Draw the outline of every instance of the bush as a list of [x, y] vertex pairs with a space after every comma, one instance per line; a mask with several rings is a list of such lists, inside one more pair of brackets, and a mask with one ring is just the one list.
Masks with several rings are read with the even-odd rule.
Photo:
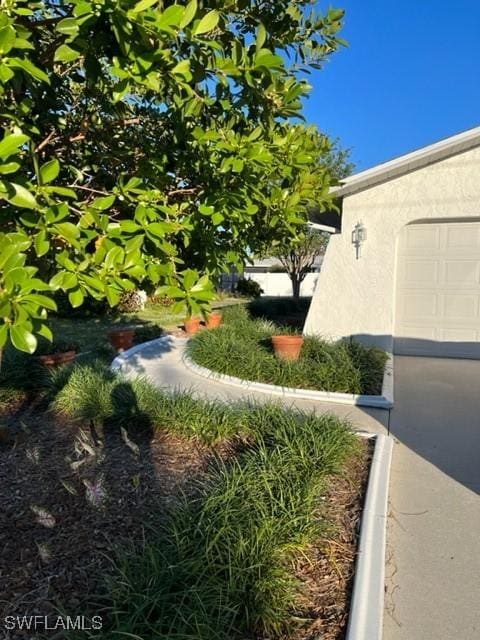
[[120, 301], [116, 309], [119, 313], [133, 313], [141, 311], [145, 305], [145, 295], [137, 290], [133, 290], [125, 293], [121, 296]]
[[81, 307], [73, 308], [69, 302], [67, 294], [61, 291], [55, 293], [54, 298], [57, 305], [56, 316], [63, 318], [78, 318], [104, 316], [113, 313], [114, 310], [109, 306], [107, 300], [97, 300], [89, 296], [86, 297]]
[[244, 278], [240, 278], [236, 285], [236, 292], [240, 295], [247, 297], [251, 297], [256, 298], [260, 297], [264, 291], [259, 284], [259, 283], [251, 279]]
[[296, 300], [292, 297], [263, 297], [252, 300], [248, 305], [248, 310], [253, 318], [264, 318], [276, 322], [284, 322], [286, 318], [298, 318], [298, 323], [303, 327], [311, 302], [311, 297], [303, 297]]
[[[225, 313], [223, 326], [213, 332], [203, 332], [195, 336], [190, 342], [188, 347], [191, 358], [200, 365], [217, 372], [245, 379], [283, 386], [357, 394], [381, 394], [383, 373], [387, 358], [386, 352], [374, 347], [366, 347], [353, 341], [328, 342], [316, 337], [306, 337], [299, 360], [295, 362], [280, 361], [274, 354], [271, 343], [271, 336], [279, 333], [279, 329], [270, 321], [263, 319], [251, 319], [246, 308], [235, 307]], [[280, 332], [292, 331], [284, 329]]]

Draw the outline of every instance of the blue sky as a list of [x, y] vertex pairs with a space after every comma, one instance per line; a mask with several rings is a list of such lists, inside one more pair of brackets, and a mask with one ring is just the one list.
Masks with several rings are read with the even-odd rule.
[[[340, 0], [331, 4], [346, 9], [345, 29], [342, 34], [349, 43], [349, 47], [334, 55], [322, 71], [314, 72], [309, 79], [314, 88], [305, 105], [307, 120], [316, 123], [322, 131], [341, 139], [343, 146], [352, 148], [352, 158], [358, 171], [480, 124], [480, 0]], [[322, 1], [318, 6], [324, 9], [329, 5]]]

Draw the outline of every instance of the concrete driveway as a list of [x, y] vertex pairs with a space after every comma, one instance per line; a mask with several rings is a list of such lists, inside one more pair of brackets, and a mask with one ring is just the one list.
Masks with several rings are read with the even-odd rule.
[[390, 431], [398, 440], [394, 450], [390, 489], [391, 507], [389, 522], [385, 630], [385, 640], [479, 640], [480, 634], [480, 361], [430, 358], [395, 357], [395, 406], [391, 414]]

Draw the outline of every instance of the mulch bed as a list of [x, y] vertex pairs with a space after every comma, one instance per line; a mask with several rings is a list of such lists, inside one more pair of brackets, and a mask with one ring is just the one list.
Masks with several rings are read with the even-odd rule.
[[[106, 576], [112, 567], [109, 556], [113, 547], [143, 543], [170, 511], [181, 493], [194, 491], [195, 481], [209, 468], [213, 451], [197, 442], [180, 439], [160, 430], [120, 431], [111, 425], [104, 432], [64, 421], [34, 409], [28, 409], [0, 421], [0, 622], [9, 615], [56, 615], [58, 608], [68, 615], [76, 616], [87, 610], [86, 603], [101, 590]], [[332, 527], [308, 557], [299, 562], [295, 571], [305, 587], [297, 616], [306, 621], [289, 640], [339, 640], [344, 637], [353, 575], [359, 521], [368, 472], [369, 450], [366, 444], [361, 455], [349, 465], [344, 476], [335, 478], [331, 484], [322, 504], [322, 512], [328, 512]], [[214, 452], [226, 459], [236, 453], [232, 445], [225, 445]], [[6, 632], [5, 640], [35, 637], [19, 630]]]
[[288, 635], [288, 640], [343, 640], [346, 634], [353, 581], [361, 515], [367, 486], [370, 463], [373, 451], [373, 444], [366, 440], [362, 445], [360, 454], [350, 461], [342, 475], [331, 478], [328, 491], [324, 497], [324, 513], [330, 523], [329, 531], [300, 563], [296, 568], [296, 574], [304, 587], [302, 601], [295, 615], [305, 622], [296, 632]]

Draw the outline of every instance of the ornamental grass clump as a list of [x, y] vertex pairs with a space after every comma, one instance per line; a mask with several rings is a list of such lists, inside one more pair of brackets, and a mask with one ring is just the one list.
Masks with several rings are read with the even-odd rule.
[[56, 412], [78, 421], [109, 424], [114, 423], [119, 426], [129, 428], [147, 424], [186, 437], [195, 437], [207, 444], [211, 445], [241, 433], [247, 435], [248, 427], [245, 417], [247, 410], [242, 407], [233, 407], [195, 398], [189, 393], [168, 393], [157, 388], [150, 382], [143, 378], [127, 379], [114, 373], [102, 362], [98, 361], [89, 364], [78, 365], [68, 370], [60, 370], [51, 374], [50, 385], [51, 409]]
[[294, 560], [316, 542], [326, 526], [319, 498], [329, 475], [338, 471], [355, 449], [355, 438], [347, 424], [332, 416], [305, 415], [287, 411], [275, 406], [255, 407], [250, 414], [250, 429], [257, 434], [255, 443], [240, 456], [227, 463], [219, 462], [207, 478], [202, 480], [196, 500], [186, 499], [167, 525], [158, 534], [157, 541], [143, 549], [142, 553], [123, 553], [116, 564], [117, 571], [110, 583], [110, 618], [113, 624], [104, 637], [128, 636], [137, 638], [219, 640], [242, 638], [247, 634], [262, 634], [272, 638], [287, 633], [295, 624], [293, 613], [300, 591], [293, 569]]
[[252, 319], [245, 307], [234, 307], [225, 311], [223, 326], [213, 331], [203, 332], [193, 338], [188, 345], [188, 352], [193, 361], [213, 371], [248, 380], [289, 387], [356, 394], [370, 394], [377, 395], [381, 393], [384, 370], [388, 355], [379, 348], [364, 346], [352, 340], [330, 342], [314, 336], [306, 336], [299, 360], [291, 362], [280, 360], [274, 355], [271, 337], [283, 333], [292, 334], [291, 327], [280, 330], [270, 321], [263, 319]]

